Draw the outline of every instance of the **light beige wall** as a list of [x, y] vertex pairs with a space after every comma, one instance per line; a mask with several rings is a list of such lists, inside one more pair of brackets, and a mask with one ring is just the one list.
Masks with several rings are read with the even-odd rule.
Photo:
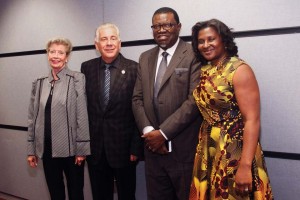
[[[93, 45], [95, 27], [104, 22], [114, 22], [120, 27], [122, 41], [132, 41], [152, 38], [151, 25], [151, 18], [154, 11], [158, 8], [164, 6], [172, 7], [178, 12], [182, 25], [181, 36], [190, 36], [191, 28], [197, 21], [218, 18], [237, 31], [257, 30], [300, 26], [299, 0], [284, 1], [280, 0], [261, 1], [257, 0], [248, 1], [232, 0], [166, 0], [162, 1], [152, 0], [91, 0], [87, 1], [75, 0], [56, 0], [48, 1], [18, 0], [0, 0], [0, 54], [44, 49], [46, 41], [51, 37], [59, 35], [69, 38], [75, 46]], [[299, 120], [300, 107], [299, 103], [300, 95], [300, 87], [299, 70], [300, 65], [299, 52], [300, 33], [295, 34], [237, 38], [240, 57], [246, 60], [254, 69], [260, 86], [262, 102], [261, 106], [262, 118], [261, 141], [265, 150], [269, 151], [293, 153], [300, 154], [300, 148], [298, 144], [300, 127]], [[31, 83], [33, 79], [47, 72], [47, 63], [45, 54], [36, 55], [0, 58], [0, 124], [20, 126], [26, 126], [27, 112]], [[48, 199], [47, 190], [42, 171], [42, 165], [36, 170], [28, 169], [26, 161], [26, 132], [14, 130], [0, 129], [0, 191], [33, 200]], [[297, 172], [300, 166], [299, 162], [291, 160], [267, 158], [267, 163], [276, 199], [296, 199], [300, 194], [297, 184], [300, 180], [300, 176]], [[69, 65], [70, 69], [79, 70], [81, 62], [98, 56], [95, 50], [73, 51]], [[138, 173], [137, 200], [145, 200], [144, 168], [143, 162], [139, 165]], [[152, 47], [152, 45], [122, 48], [122, 53], [127, 57], [137, 61], [141, 52]], [[86, 199], [91, 199], [90, 189], [87, 175], [85, 189]]]

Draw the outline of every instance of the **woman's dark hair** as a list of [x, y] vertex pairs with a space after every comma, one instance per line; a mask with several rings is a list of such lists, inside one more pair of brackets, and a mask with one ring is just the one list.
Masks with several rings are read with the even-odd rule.
[[207, 60], [202, 56], [198, 49], [198, 35], [200, 30], [210, 27], [215, 29], [220, 35], [223, 43], [224, 43], [226, 51], [229, 57], [230, 56], [238, 56], [238, 48], [235, 43], [233, 34], [230, 28], [222, 22], [216, 19], [212, 19], [210, 20], [201, 22], [197, 22], [192, 28], [192, 45], [196, 58], [203, 64], [207, 64]]

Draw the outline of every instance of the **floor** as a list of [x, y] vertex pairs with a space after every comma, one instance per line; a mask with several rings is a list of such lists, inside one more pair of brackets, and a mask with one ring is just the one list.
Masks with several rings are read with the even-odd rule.
[[[26, 199], [14, 196], [4, 193], [0, 192], [0, 200], [28, 200]], [[117, 200], [117, 195], [118, 194], [114, 193], [114, 200]]]
[[0, 200], [24, 200], [26, 199], [16, 197], [5, 193], [1, 193], [0, 191]]
[[[21, 198], [14, 196], [4, 193], [1, 193], [0, 191], [0, 200], [26, 200], [28, 199]], [[118, 194], [114, 193], [114, 200], [117, 200], [117, 195]]]

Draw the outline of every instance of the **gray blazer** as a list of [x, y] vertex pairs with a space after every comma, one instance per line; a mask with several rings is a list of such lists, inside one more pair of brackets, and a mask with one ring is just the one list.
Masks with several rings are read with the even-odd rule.
[[[133, 110], [137, 125], [141, 133], [145, 126], [152, 126], [156, 129], [161, 129], [172, 143], [172, 155], [176, 161], [193, 162], [194, 158], [194, 154], [198, 140], [198, 135], [199, 129], [202, 119], [199, 111], [195, 103], [192, 93], [200, 79], [200, 63], [196, 61], [191, 45], [185, 42], [180, 39], [179, 43], [166, 71], [162, 80], [161, 87], [158, 96], [159, 105], [157, 113], [155, 111], [153, 101], [154, 94], [153, 92], [155, 76], [156, 65], [158, 57], [159, 47], [155, 47], [141, 54], [139, 61], [138, 74], [133, 96]], [[146, 155], [152, 156], [150, 154], [145, 151]]]
[[[85, 156], [90, 154], [90, 143], [88, 119], [87, 110], [85, 90], [85, 76], [81, 73], [72, 71], [66, 67], [56, 75], [60, 78], [55, 83], [52, 100], [51, 113], [52, 146], [52, 157], [67, 157], [77, 155]], [[35, 155], [42, 158], [44, 150], [44, 125], [45, 107], [51, 88], [51, 82], [53, 79], [51, 71], [48, 76], [36, 79], [32, 84], [32, 88], [28, 116], [28, 155]]]

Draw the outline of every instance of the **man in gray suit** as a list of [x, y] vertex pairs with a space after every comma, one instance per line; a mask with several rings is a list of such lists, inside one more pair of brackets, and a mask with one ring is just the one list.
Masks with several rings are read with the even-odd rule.
[[[200, 65], [195, 59], [191, 45], [183, 41], [179, 37], [181, 26], [177, 12], [170, 8], [164, 7], [157, 10], [152, 17], [152, 27], [154, 40], [159, 45], [141, 54], [139, 61], [138, 74], [133, 96], [133, 111], [139, 129], [145, 140], [145, 164], [147, 191], [148, 200], [173, 200], [177, 199], [184, 200], [188, 199], [193, 165], [201, 117], [193, 98], [192, 93], [200, 79]], [[161, 72], [162, 65], [166, 69]]]

